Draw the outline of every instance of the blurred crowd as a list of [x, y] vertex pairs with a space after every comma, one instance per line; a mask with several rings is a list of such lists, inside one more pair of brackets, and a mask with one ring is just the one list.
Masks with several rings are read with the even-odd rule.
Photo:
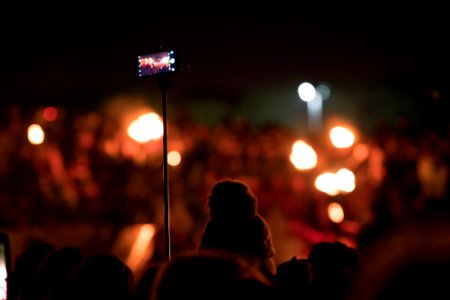
[[[239, 117], [220, 120], [214, 125], [198, 124], [185, 116], [169, 119], [168, 130], [168, 151], [178, 151], [181, 157], [179, 164], [169, 166], [168, 178], [170, 195], [172, 244], [174, 253], [196, 246], [208, 217], [206, 195], [213, 183], [222, 178], [236, 178], [246, 182], [258, 198], [258, 210], [268, 221], [272, 228], [278, 261], [284, 261], [294, 253], [305, 255], [316, 242], [338, 240], [348, 245], [355, 245], [355, 239], [366, 226], [378, 222], [391, 224], [431, 211], [449, 211], [450, 131], [447, 127], [441, 132], [429, 130], [417, 130], [404, 118], [392, 123], [381, 123], [371, 132], [360, 133], [355, 144], [347, 149], [334, 149], [326, 135], [307, 135], [278, 124], [268, 124], [262, 127], [252, 127], [246, 118]], [[61, 224], [83, 222], [98, 224], [111, 224], [118, 228], [131, 224], [151, 223], [161, 230], [164, 226], [164, 201], [163, 148], [161, 139], [139, 143], [129, 137], [123, 118], [112, 117], [105, 111], [79, 111], [57, 107], [54, 119], [45, 115], [45, 106], [32, 110], [13, 105], [4, 110], [0, 131], [0, 226], [10, 228], [57, 226]], [[326, 170], [336, 170], [344, 167], [355, 173], [355, 188], [352, 192], [331, 196], [315, 189], [314, 183], [315, 177]], [[305, 171], [297, 170], [289, 158], [294, 141], [305, 138], [318, 154], [317, 168]], [[46, 134], [42, 144], [31, 144], [27, 137], [27, 127], [34, 123], [40, 125]], [[342, 222], [335, 223], [329, 218], [328, 205], [332, 202], [341, 203], [345, 216]]]

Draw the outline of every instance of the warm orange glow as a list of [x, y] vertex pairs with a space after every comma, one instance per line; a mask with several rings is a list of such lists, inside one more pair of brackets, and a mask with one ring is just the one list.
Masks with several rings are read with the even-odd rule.
[[352, 192], [355, 188], [355, 176], [353, 172], [347, 169], [343, 168], [338, 171], [335, 175], [338, 189], [343, 192], [348, 192], [346, 193]]
[[150, 244], [155, 233], [155, 229], [154, 225], [147, 224], [142, 225], [136, 238], [133, 244], [130, 252], [128, 257], [126, 261], [127, 265], [133, 270], [136, 270], [146, 256], [146, 254], [148, 251]]
[[151, 140], [156, 140], [162, 137], [163, 133], [163, 124], [161, 118], [155, 113], [149, 113], [147, 114], [141, 115], [138, 119], [133, 121], [129, 126], [127, 130], [128, 135], [137, 142], [141, 143], [145, 143]]
[[368, 158], [369, 154], [369, 148], [367, 145], [363, 144], [359, 144], [354, 147], [352, 155], [356, 161], [360, 162]]
[[335, 195], [339, 194], [339, 189], [336, 181], [335, 174], [328, 172], [326, 172], [321, 174], [316, 178], [315, 182], [315, 186], [318, 190], [327, 194], [331, 196], [335, 196]]
[[41, 126], [37, 124], [33, 124], [28, 127], [28, 139], [31, 144], [36, 144], [34, 145], [42, 144], [45, 138], [45, 134]]
[[335, 196], [341, 192], [348, 193], [352, 192], [355, 188], [355, 176], [353, 172], [347, 169], [343, 168], [336, 173], [326, 172], [321, 174], [316, 178], [315, 182], [315, 186], [318, 190], [327, 194], [331, 196]]
[[290, 160], [293, 165], [299, 170], [308, 170], [316, 167], [317, 163], [317, 155], [313, 148], [303, 141], [299, 140], [294, 143], [292, 147], [292, 151], [290, 155]]
[[169, 152], [167, 158], [168, 160], [168, 164], [172, 166], [176, 166], [180, 164], [181, 160], [181, 156], [179, 152], [177, 151], [173, 151]]
[[333, 128], [332, 128], [329, 135], [331, 139], [332, 144], [337, 148], [347, 148], [353, 145], [353, 144], [355, 140], [355, 136], [353, 132], [349, 129], [341, 126], [337, 126]]
[[328, 205], [328, 215], [331, 221], [335, 223], [341, 223], [344, 219], [344, 212], [342, 207], [339, 203], [333, 202]]
[[43, 116], [45, 120], [50, 122], [56, 120], [58, 115], [58, 112], [56, 108], [54, 107], [46, 107], [43, 112]]

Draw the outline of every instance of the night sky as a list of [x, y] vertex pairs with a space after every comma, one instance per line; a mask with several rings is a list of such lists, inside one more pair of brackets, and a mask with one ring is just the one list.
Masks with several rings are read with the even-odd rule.
[[[1, 101], [5, 103], [17, 102], [29, 105], [53, 104], [58, 105], [73, 103], [91, 108], [115, 93], [142, 89], [152, 93], [158, 93], [154, 78], [138, 78], [137, 56], [158, 51], [163, 47], [179, 50], [183, 72], [174, 75], [175, 84], [170, 91], [171, 105], [214, 100], [238, 107], [237, 111], [244, 111], [266, 120], [268, 114], [260, 107], [280, 108], [279, 117], [296, 105], [294, 110], [301, 110], [296, 88], [299, 83], [306, 80], [314, 84], [325, 82], [331, 87], [332, 94], [326, 109], [332, 112], [347, 114], [349, 118], [376, 119], [386, 115], [394, 117], [400, 114], [425, 122], [427, 117], [419, 116], [420, 108], [430, 101], [433, 90], [438, 92], [438, 102], [448, 102], [448, 85], [449, 47], [447, 43], [447, 21], [442, 10], [438, 7], [411, 12], [379, 9], [368, 7], [357, 12], [338, 13], [321, 9], [274, 9], [250, 10], [238, 12], [234, 9], [189, 10], [178, 8], [173, 11], [167, 8], [127, 5], [104, 8], [68, 7], [51, 8], [37, 7], [21, 11], [17, 9], [5, 10], [1, 24], [2, 54], [0, 79], [2, 83]], [[372, 112], [370, 116], [361, 116], [361, 111]]]

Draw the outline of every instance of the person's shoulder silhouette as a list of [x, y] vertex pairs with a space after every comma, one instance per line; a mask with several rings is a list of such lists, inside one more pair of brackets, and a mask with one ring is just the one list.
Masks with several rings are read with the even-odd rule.
[[359, 260], [358, 253], [356, 249], [348, 246], [343, 243], [338, 241], [332, 242], [323, 241], [316, 244], [311, 248], [308, 258], [312, 265], [313, 284], [314, 294], [320, 298], [328, 298], [333, 296], [337, 299], [345, 299], [347, 293], [354, 279], [359, 266]]
[[103, 253], [93, 255], [86, 258], [75, 270], [69, 284], [68, 295], [70, 299], [112, 299], [123, 300], [132, 299], [134, 288], [134, 276], [130, 268], [121, 260], [116, 256], [111, 254]]
[[40, 265], [37, 271], [34, 282], [33, 295], [33, 299], [60, 299], [62, 296], [67, 285], [69, 279], [75, 269], [82, 261], [84, 257], [84, 253], [80, 248], [69, 246], [65, 246], [50, 252]]
[[271, 282], [254, 266], [239, 255], [224, 251], [216, 250], [201, 250], [199, 251], [187, 251], [179, 254], [170, 260], [163, 263], [157, 272], [151, 295], [151, 300], [188, 299], [231, 299], [235, 298], [244, 299], [272, 299], [273, 291]]

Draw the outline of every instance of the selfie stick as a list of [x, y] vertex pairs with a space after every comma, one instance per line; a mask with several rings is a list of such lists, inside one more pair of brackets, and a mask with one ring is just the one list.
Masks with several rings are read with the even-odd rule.
[[164, 189], [164, 215], [165, 249], [165, 253], [166, 259], [171, 259], [170, 238], [170, 229], [169, 206], [169, 191], [168, 168], [168, 163], [167, 156], [168, 152], [167, 147], [167, 122], [166, 113], [167, 93], [167, 89], [173, 84], [169, 77], [169, 74], [157, 74], [156, 77], [158, 82], [158, 86], [162, 92], [162, 103], [163, 125], [163, 167]]

